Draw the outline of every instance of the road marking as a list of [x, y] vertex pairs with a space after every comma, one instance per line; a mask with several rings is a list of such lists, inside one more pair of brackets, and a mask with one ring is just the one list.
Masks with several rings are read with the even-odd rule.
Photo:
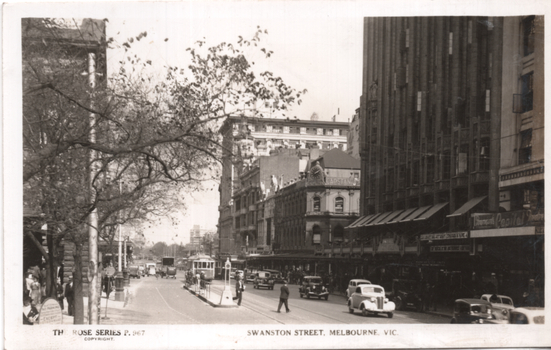
[[169, 305], [160, 292], [156, 286], [155, 288], [163, 301], [164, 301], [167, 307], [173, 311], [183, 316], [184, 316], [190, 320], [196, 323], [200, 323], [200, 322], [191, 317], [186, 314], [184, 314], [173, 308]]

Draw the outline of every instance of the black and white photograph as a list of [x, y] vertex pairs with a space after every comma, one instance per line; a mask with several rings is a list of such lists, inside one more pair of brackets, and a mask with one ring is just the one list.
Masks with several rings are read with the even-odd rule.
[[488, 1], [295, 1], [8, 2], [3, 5], [3, 180], [4, 348], [9, 349], [142, 349], [512, 348], [551, 346], [546, 289], [544, 156], [545, 152], [545, 20], [550, 5], [534, 0], [521, 3]]

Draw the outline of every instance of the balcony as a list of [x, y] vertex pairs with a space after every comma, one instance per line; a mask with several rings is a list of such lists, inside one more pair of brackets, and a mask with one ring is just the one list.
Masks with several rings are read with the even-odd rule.
[[453, 177], [452, 180], [452, 187], [456, 188], [457, 187], [463, 187], [467, 186], [468, 182], [468, 177], [465, 175], [458, 175], [460, 176]]
[[332, 216], [350, 217], [354, 217], [359, 216], [359, 212], [344, 212], [340, 213], [329, 211], [310, 211], [305, 213], [305, 216]]
[[478, 171], [480, 172], [471, 173], [470, 175], [470, 179], [471, 183], [485, 183], [489, 182], [489, 172], [485, 171]]
[[248, 211], [247, 208], [241, 208], [238, 212], [239, 215], [245, 215], [247, 212]]
[[436, 189], [440, 191], [445, 190], [449, 190], [450, 186], [450, 181], [448, 180], [440, 180], [442, 181], [438, 181], [434, 184], [436, 185]]

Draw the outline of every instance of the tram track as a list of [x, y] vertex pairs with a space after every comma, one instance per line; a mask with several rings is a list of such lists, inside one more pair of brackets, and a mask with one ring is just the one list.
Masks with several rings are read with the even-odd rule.
[[[265, 312], [261, 311], [261, 309], [276, 309], [279, 302], [279, 298], [273, 300], [273, 304], [271, 303], [269, 304], [264, 302], [249, 298], [245, 298], [240, 307], [241, 308], [245, 308], [251, 311], [275, 321], [281, 324], [289, 324], [293, 322], [282, 322], [280, 318], [276, 317]], [[345, 324], [351, 324], [340, 319], [330, 316], [326, 314], [314, 311], [312, 309], [299, 306], [295, 304], [289, 309], [294, 310], [301, 310], [309, 314], [314, 314], [321, 317], [333, 321], [336, 321], [332, 323]], [[301, 317], [295, 312], [291, 311], [289, 315], [293, 318], [292, 319], [301, 321], [305, 323], [310, 323], [309, 319]], [[217, 293], [222, 293], [222, 291], [217, 285], [214, 289]], [[261, 297], [261, 296], [254, 294], [256, 296]], [[248, 306], [252, 304], [254, 306]], [[243, 296], [246, 297], [246, 294]]]

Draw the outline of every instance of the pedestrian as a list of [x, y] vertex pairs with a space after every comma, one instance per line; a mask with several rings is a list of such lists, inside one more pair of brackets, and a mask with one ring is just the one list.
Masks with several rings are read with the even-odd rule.
[[280, 313], [281, 306], [284, 304], [286, 309], [287, 314], [290, 310], [288, 306], [288, 302], [289, 294], [290, 294], [289, 289], [287, 285], [287, 280], [285, 280], [283, 285], [281, 286], [280, 291], [280, 298], [278, 307], [277, 312]]
[[73, 317], [74, 313], [74, 294], [73, 279], [70, 275], [69, 280], [69, 281], [65, 287], [65, 292], [64, 294], [68, 304], [68, 315]]
[[31, 284], [31, 291], [30, 296], [32, 300], [32, 305], [35, 306], [41, 303], [41, 296], [42, 298], [41, 291], [41, 287], [39, 281], [37, 277], [33, 275], [32, 279], [33, 281]]
[[56, 296], [62, 310], [64, 310], [64, 303], [63, 286], [62, 286], [60, 278], [57, 279], [56, 288]]
[[236, 275], [237, 280], [236, 287], [236, 296], [232, 299], [234, 300], [238, 300], [237, 304], [239, 307], [242, 301], [242, 294], [245, 289], [244, 282], [243, 284], [242, 278], [239, 274], [237, 277]]

